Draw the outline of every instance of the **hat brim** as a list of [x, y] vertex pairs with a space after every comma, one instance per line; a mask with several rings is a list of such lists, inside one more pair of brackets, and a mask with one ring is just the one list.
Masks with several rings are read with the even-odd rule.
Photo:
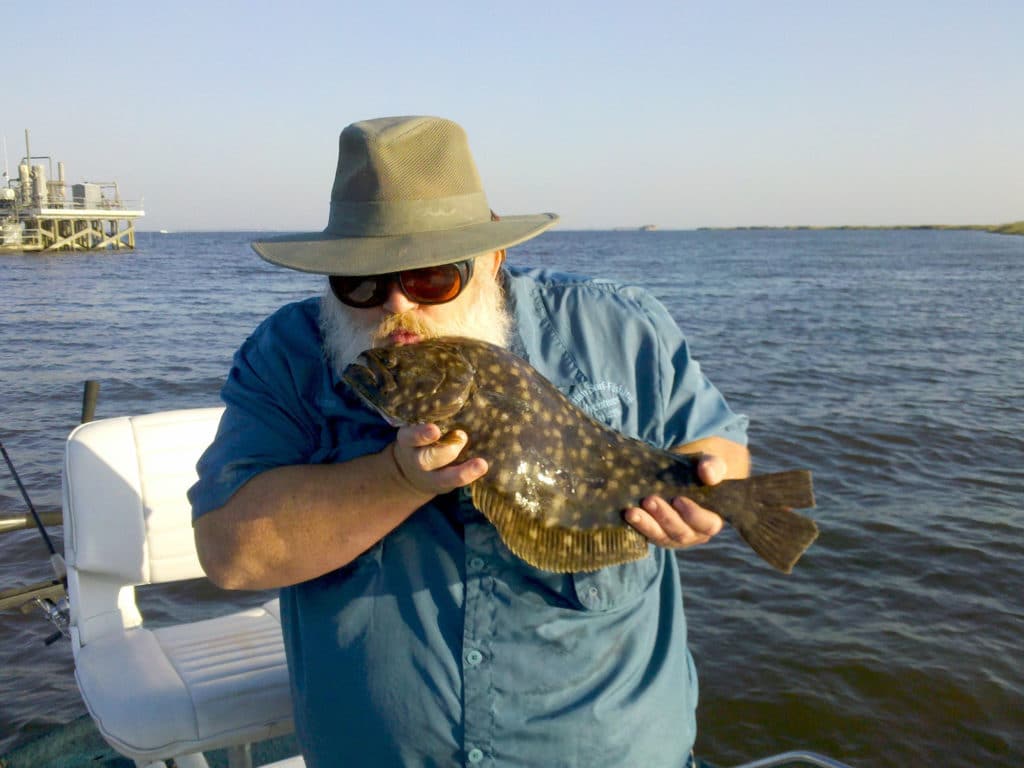
[[536, 215], [504, 216], [496, 220], [452, 230], [431, 231], [384, 237], [341, 237], [322, 232], [277, 236], [253, 242], [251, 247], [266, 261], [289, 268], [305, 272], [354, 276], [367, 275], [446, 264], [516, 245], [538, 235], [558, 222], [559, 217], [551, 212]]

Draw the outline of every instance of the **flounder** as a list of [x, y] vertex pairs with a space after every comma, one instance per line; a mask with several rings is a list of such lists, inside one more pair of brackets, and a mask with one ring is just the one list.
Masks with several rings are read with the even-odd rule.
[[456, 462], [480, 456], [488, 461], [489, 471], [470, 486], [474, 505], [494, 524], [510, 551], [537, 568], [557, 572], [589, 571], [638, 559], [648, 555], [648, 540], [624, 521], [623, 512], [648, 495], [685, 496], [724, 517], [769, 564], [787, 574], [819, 533], [814, 521], [791, 510], [815, 506], [810, 471], [793, 470], [703, 486], [695, 473], [698, 456], [668, 452], [617, 432], [583, 412], [527, 362], [503, 348], [479, 340], [445, 337], [412, 344], [367, 350], [343, 372], [344, 381], [391, 424], [436, 423], [445, 434], [459, 428], [470, 437]]

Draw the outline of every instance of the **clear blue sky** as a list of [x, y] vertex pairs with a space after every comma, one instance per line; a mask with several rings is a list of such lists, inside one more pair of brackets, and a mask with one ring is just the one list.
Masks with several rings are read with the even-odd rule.
[[76, 2], [48, 1], [0, 3], [4, 78], [0, 123], [11, 170], [24, 152], [24, 128], [30, 129], [32, 153], [65, 161], [70, 182], [118, 180], [124, 197], [145, 197], [144, 228], [318, 230], [325, 226], [340, 129], [357, 119], [396, 114], [437, 114], [465, 125], [493, 208], [504, 213], [559, 212], [563, 228], [584, 229], [655, 224], [663, 228], [787, 224], [992, 223], [1024, 219], [1024, 2], [820, 2], [559, 1], [471, 2], [240, 2]]

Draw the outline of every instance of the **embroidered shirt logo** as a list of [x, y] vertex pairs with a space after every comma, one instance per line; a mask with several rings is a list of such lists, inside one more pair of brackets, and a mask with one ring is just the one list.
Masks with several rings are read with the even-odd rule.
[[621, 422], [623, 413], [623, 404], [629, 405], [633, 403], [635, 399], [634, 395], [620, 384], [605, 381], [600, 382], [580, 384], [575, 387], [569, 398], [573, 404], [580, 408], [595, 418], [611, 425]]

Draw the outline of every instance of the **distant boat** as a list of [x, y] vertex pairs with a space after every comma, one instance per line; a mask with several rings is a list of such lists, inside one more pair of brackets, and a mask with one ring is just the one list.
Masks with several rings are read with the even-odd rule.
[[653, 224], [646, 224], [639, 227], [639, 231], [655, 231], [657, 227]]

